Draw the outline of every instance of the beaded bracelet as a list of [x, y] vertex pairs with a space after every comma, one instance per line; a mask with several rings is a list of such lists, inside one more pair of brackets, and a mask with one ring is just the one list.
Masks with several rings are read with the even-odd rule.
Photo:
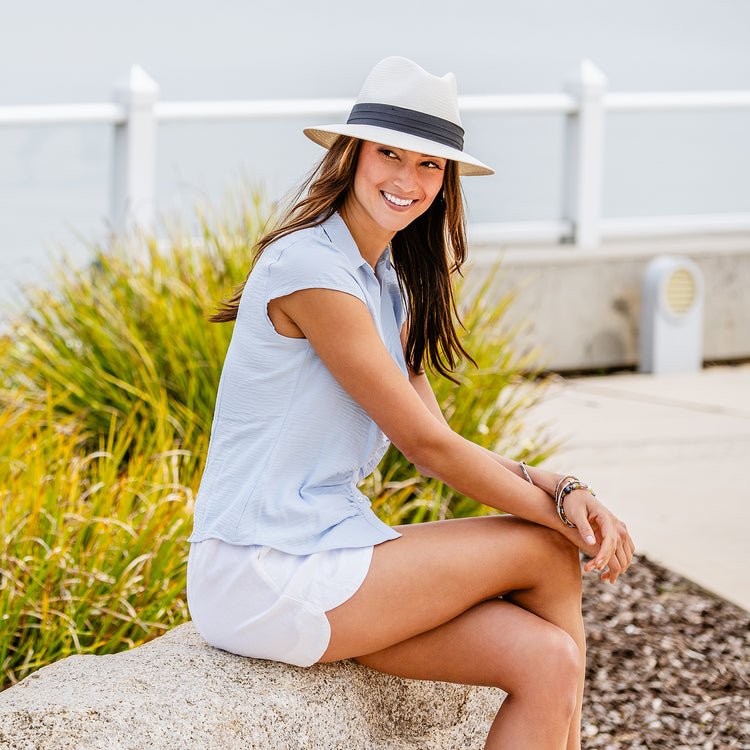
[[555, 491], [555, 503], [557, 512], [562, 522], [568, 526], [573, 528], [577, 527], [567, 517], [564, 510], [564, 501], [567, 495], [573, 491], [579, 489], [586, 490], [595, 497], [595, 492], [587, 485], [583, 483], [576, 477], [572, 475], [564, 475], [558, 482]]

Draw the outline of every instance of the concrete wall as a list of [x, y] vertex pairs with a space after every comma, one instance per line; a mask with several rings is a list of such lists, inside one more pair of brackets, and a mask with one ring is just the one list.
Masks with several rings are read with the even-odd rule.
[[703, 361], [726, 361], [750, 357], [750, 236], [739, 235], [725, 237], [693, 237], [682, 239], [641, 239], [631, 242], [607, 243], [593, 251], [582, 251], [569, 246], [494, 247], [487, 245], [472, 244], [466, 272], [469, 289], [481, 282], [491, 268], [500, 262], [500, 270], [493, 286], [493, 292], [498, 294], [515, 289], [518, 297], [510, 309], [509, 322], [527, 321], [521, 345], [541, 346], [543, 359], [549, 368], [560, 371], [634, 366], [638, 364], [641, 288], [645, 268], [651, 259], [663, 254], [687, 257], [697, 264], [704, 278], [704, 299]]

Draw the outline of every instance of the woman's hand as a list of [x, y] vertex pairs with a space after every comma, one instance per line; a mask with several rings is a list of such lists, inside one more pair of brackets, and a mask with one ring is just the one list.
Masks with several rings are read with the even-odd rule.
[[634, 552], [634, 544], [624, 523], [620, 520], [593, 495], [588, 490], [578, 489], [567, 495], [565, 499], [565, 513], [569, 520], [576, 525], [576, 529], [568, 527], [566, 536], [587, 553], [592, 555], [592, 559], [587, 562], [584, 568], [587, 572], [595, 569], [603, 571], [601, 578], [612, 583], [630, 566]]

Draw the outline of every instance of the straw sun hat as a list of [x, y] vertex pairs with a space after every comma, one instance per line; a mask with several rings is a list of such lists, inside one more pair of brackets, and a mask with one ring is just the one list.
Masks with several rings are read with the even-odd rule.
[[326, 125], [304, 129], [305, 135], [321, 146], [329, 149], [338, 135], [345, 135], [423, 154], [458, 161], [461, 175], [493, 175], [493, 170], [475, 158], [463, 152], [463, 129], [458, 110], [456, 82], [452, 72], [440, 77], [430, 74], [409, 59], [393, 56], [380, 61], [368, 75], [345, 124]]

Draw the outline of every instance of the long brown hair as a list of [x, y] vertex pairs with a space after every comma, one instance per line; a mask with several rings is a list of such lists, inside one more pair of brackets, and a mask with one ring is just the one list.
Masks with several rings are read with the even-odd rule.
[[[455, 330], [460, 323], [451, 281], [452, 274], [459, 273], [467, 252], [463, 199], [457, 162], [447, 161], [442, 189], [427, 210], [404, 229], [395, 234], [391, 243], [392, 260], [408, 302], [409, 320], [405, 357], [409, 368], [418, 373], [425, 364], [438, 373], [449, 378], [461, 356], [473, 361], [463, 347]], [[294, 195], [291, 205], [273, 229], [262, 236], [254, 247], [252, 266], [257, 262], [263, 252], [272, 242], [297, 230], [321, 224], [342, 208], [353, 183], [362, 140], [339, 136], [313, 172]], [[235, 321], [245, 281], [238, 287], [230, 298], [219, 303], [217, 311], [208, 319], [213, 322]]]

